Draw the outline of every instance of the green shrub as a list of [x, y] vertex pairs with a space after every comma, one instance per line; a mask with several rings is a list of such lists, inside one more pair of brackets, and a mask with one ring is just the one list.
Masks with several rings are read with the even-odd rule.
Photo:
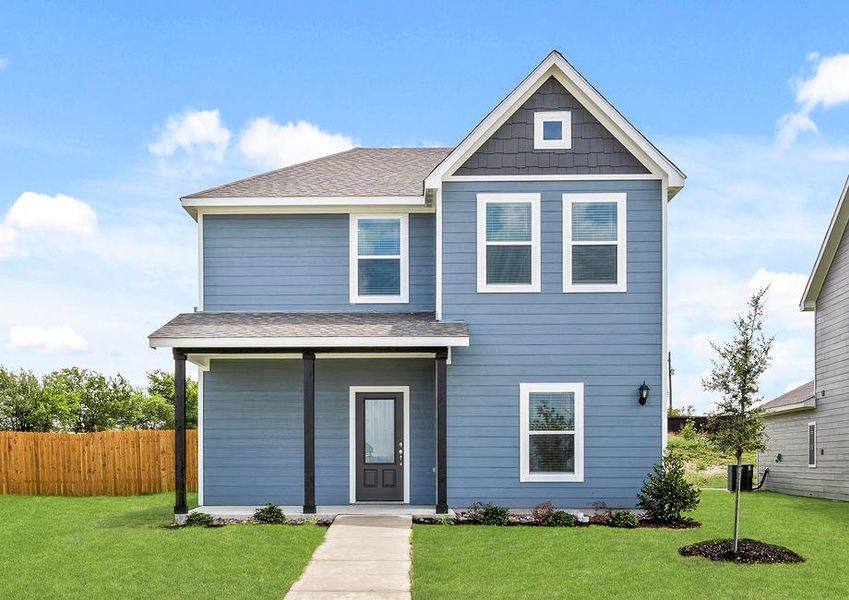
[[531, 515], [535, 523], [545, 526], [556, 527], [571, 527], [576, 525], [577, 521], [576, 517], [567, 511], [556, 509], [550, 501], [546, 501], [535, 506], [532, 511]]
[[185, 526], [209, 527], [213, 526], [213, 518], [210, 514], [202, 512], [192, 512], [186, 517]]
[[619, 528], [635, 528], [639, 526], [639, 519], [633, 512], [623, 510], [613, 512], [608, 516], [608, 520], [607, 522], [609, 526]]
[[506, 526], [509, 522], [509, 516], [508, 509], [491, 503], [486, 503], [476, 502], [468, 507], [468, 513], [469, 519], [473, 522], [484, 525]]
[[257, 522], [265, 524], [281, 524], [285, 522], [285, 517], [283, 512], [280, 507], [272, 503], [269, 503], [264, 506], [256, 510], [253, 517]]
[[681, 429], [680, 434], [683, 439], [689, 441], [695, 441], [696, 439], [697, 432], [695, 427], [695, 423], [693, 419], [688, 419], [685, 423], [684, 427]]
[[694, 510], [699, 502], [699, 490], [685, 479], [684, 461], [677, 453], [667, 452], [661, 463], [654, 465], [653, 472], [648, 475], [638, 495], [638, 506], [646, 511], [649, 517], [654, 520], [667, 523], [681, 523], [687, 520], [682, 513]]

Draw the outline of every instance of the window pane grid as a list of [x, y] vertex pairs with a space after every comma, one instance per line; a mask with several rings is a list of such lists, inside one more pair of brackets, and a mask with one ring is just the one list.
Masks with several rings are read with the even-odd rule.
[[532, 204], [528, 202], [491, 202], [486, 204], [486, 237], [484, 241], [486, 248], [486, 283], [498, 285], [531, 284], [532, 238]]

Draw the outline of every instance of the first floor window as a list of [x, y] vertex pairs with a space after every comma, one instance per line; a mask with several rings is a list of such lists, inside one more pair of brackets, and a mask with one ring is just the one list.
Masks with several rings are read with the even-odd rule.
[[350, 302], [355, 303], [408, 303], [408, 223], [407, 216], [375, 215], [376, 216], [352, 215], [350, 222]]
[[816, 422], [810, 422], [808, 425], [808, 467], [816, 467], [817, 463], [816, 448], [817, 439]]
[[540, 292], [540, 194], [478, 194], [477, 198], [478, 292]]
[[626, 197], [624, 193], [563, 194], [563, 292], [625, 292], [627, 282]]
[[520, 481], [527, 482], [578, 482], [583, 481], [583, 383], [529, 383], [520, 385], [520, 428], [521, 432], [520, 447]]

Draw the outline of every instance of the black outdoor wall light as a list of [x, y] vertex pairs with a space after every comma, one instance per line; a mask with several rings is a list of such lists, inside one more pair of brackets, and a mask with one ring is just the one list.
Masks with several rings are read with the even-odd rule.
[[649, 394], [650, 388], [644, 381], [638, 389], [639, 393], [639, 405], [645, 405]]

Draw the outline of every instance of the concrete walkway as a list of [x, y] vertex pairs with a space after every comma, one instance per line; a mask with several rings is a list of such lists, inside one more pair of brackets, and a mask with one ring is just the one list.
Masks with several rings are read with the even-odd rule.
[[409, 600], [411, 596], [410, 570], [411, 566], [411, 516], [386, 516], [340, 515], [329, 528], [324, 542], [316, 551], [301, 577], [292, 587], [285, 598], [289, 600], [359, 599], [392, 600]]

